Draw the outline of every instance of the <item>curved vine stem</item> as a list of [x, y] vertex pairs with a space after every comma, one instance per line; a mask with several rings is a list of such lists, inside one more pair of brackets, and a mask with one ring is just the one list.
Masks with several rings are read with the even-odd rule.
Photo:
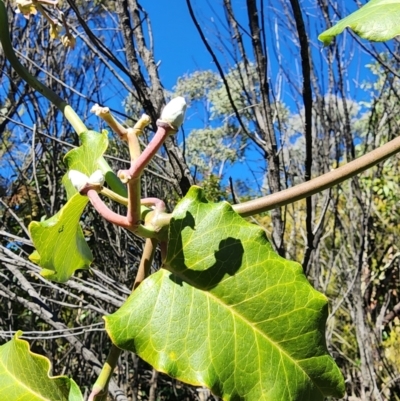
[[33, 76], [30, 73], [20, 62], [16, 56], [10, 40], [10, 34], [8, 24], [7, 11], [4, 2], [0, 0], [0, 41], [2, 45], [5, 56], [19, 76], [26, 81], [29, 85], [40, 93], [59, 109], [70, 123], [78, 135], [87, 130], [86, 126], [68, 103], [39, 81]]
[[391, 141], [349, 163], [311, 180], [273, 194], [264, 197], [231, 206], [241, 216], [246, 217], [271, 210], [275, 208], [281, 207], [302, 199], [306, 198], [338, 184], [372, 167], [382, 161], [400, 152], [400, 136]]
[[[0, 0], [0, 41], [2, 45], [5, 56], [18, 75], [28, 83], [31, 87], [39, 92], [61, 111], [78, 135], [88, 130], [87, 128], [80, 118], [69, 104], [58, 95], [39, 81], [21, 64], [16, 55], [12, 46], [8, 24], [7, 10], [4, 1]], [[126, 188], [112, 171], [110, 167], [104, 158], [100, 158], [98, 162], [100, 168], [105, 175], [107, 182], [115, 192], [122, 196], [126, 196]]]

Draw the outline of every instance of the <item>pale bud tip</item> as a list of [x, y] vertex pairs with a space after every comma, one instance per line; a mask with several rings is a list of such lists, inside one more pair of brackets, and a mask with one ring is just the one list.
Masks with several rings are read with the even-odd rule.
[[79, 171], [75, 170], [70, 170], [68, 174], [68, 178], [69, 178], [72, 184], [79, 193], [83, 187], [88, 183], [89, 179], [89, 177]]
[[169, 124], [173, 128], [177, 130], [179, 129], [183, 122], [187, 105], [185, 99], [180, 96], [171, 100], [164, 108], [162, 112], [160, 120]]
[[102, 107], [97, 104], [94, 104], [91, 109], [90, 112], [95, 114], [97, 116], [103, 116], [109, 113], [110, 111], [108, 107]]
[[93, 173], [92, 173], [88, 180], [89, 185], [90, 184], [93, 184], [103, 186], [105, 179], [105, 178], [101, 170], [97, 170]]

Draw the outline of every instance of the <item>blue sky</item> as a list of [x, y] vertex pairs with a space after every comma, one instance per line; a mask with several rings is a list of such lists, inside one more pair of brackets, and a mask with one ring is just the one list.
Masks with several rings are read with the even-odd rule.
[[[190, 17], [185, 0], [141, 0], [142, 5], [150, 17], [153, 33], [156, 62], [160, 63], [159, 72], [162, 83], [167, 90], [171, 90], [180, 76], [191, 73], [197, 70], [205, 70], [210, 69], [216, 72], [216, 68], [197, 31]], [[269, 63], [271, 84], [278, 86], [280, 73], [276, 54], [280, 54], [289, 67], [295, 80], [301, 85], [301, 71], [299, 51], [297, 47], [293, 45], [292, 40], [285, 27], [281, 27], [282, 22], [276, 21], [283, 8], [279, 0], [273, 3], [274, 10], [267, 14], [270, 20], [266, 22], [267, 30], [267, 35], [270, 39], [269, 48], [276, 50], [269, 50]], [[217, 36], [220, 31], [223, 39], [229, 39], [228, 35], [218, 18], [224, 19], [220, 4], [223, 0], [192, 0], [193, 7], [201, 25], [210, 43], [217, 55], [225, 72], [233, 64], [226, 52], [218, 51], [220, 47], [220, 42]], [[371, 58], [357, 48], [355, 52], [349, 51], [354, 41], [348, 33], [344, 33], [339, 39], [341, 43], [342, 57], [347, 57], [349, 62], [347, 72], [350, 77], [350, 86], [349, 91], [356, 100], [363, 100], [365, 94], [360, 91], [357, 83], [367, 78], [369, 73], [365, 66]], [[326, 68], [325, 53], [321, 42], [316, 41], [316, 35], [322, 31], [318, 29], [318, 18], [313, 18], [315, 6], [315, 2], [311, 0], [303, 0], [302, 4], [307, 12], [306, 24], [312, 24], [314, 33], [310, 46], [314, 58], [321, 66], [321, 71]], [[233, 0], [244, 27], [248, 29], [247, 16], [243, 5], [245, 0]], [[118, 84], [114, 92], [110, 86], [109, 96], [114, 98], [115, 103], [111, 107], [119, 107], [124, 98]], [[288, 85], [283, 84], [283, 95], [286, 104], [296, 112], [293, 96], [289, 91]], [[356, 9], [356, 1], [342, 1], [350, 12]], [[277, 33], [280, 38], [279, 49], [277, 48], [274, 37]], [[247, 53], [252, 56], [249, 44]], [[277, 25], [271, 26], [271, 22]]]
[[162, 83], [167, 89], [171, 89], [176, 82], [177, 78], [183, 74], [192, 72], [198, 69], [214, 69], [214, 65], [197, 32], [193, 24], [188, 11], [185, 0], [142, 0], [143, 6], [150, 16], [153, 29], [156, 55], [156, 61], [162, 60], [159, 68], [160, 76]]
[[[166, 89], [172, 89], [178, 77], [199, 70], [210, 69], [216, 71], [215, 65], [200, 38], [198, 33], [191, 20], [185, 0], [143, 0], [142, 5], [150, 16], [154, 37], [156, 60], [161, 62], [159, 70], [161, 80]], [[276, 43], [268, 43], [271, 48], [275, 47], [277, 51], [269, 50], [269, 54], [271, 85], [278, 87], [278, 80], [282, 77], [277, 61], [279, 51], [293, 78], [301, 88], [301, 67], [298, 47], [294, 46], [290, 37], [279, 19], [279, 13], [283, 12], [279, 1], [272, 4], [274, 8], [268, 16], [270, 20], [266, 23], [269, 37], [273, 40], [276, 34], [281, 38], [278, 50]], [[348, 63], [347, 67], [349, 96], [355, 100], [367, 100], [368, 95], [359, 88], [359, 83], [371, 76], [365, 65], [370, 62], [371, 58], [357, 47], [353, 51], [354, 40], [349, 33], [344, 33], [339, 39], [341, 55]], [[229, 57], [222, 52], [218, 52], [218, 43], [217, 32], [222, 32], [222, 36], [226, 35], [222, 23], [218, 22], [218, 17], [224, 18], [220, 8], [220, 1], [192, 0], [193, 7], [209, 41], [226, 71], [230, 63]], [[323, 81], [327, 81], [325, 53], [322, 43], [316, 40], [317, 34], [321, 32], [318, 26], [324, 24], [313, 17], [316, 2], [309, 0], [303, 0], [302, 4], [307, 11], [306, 24], [310, 24], [314, 33], [310, 46], [313, 58], [320, 67], [320, 85], [324, 85]], [[294, 113], [298, 112], [297, 103], [291, 88], [283, 78], [282, 93], [282, 98], [286, 104]], [[243, 0], [232, 0], [236, 11], [243, 7], [243, 14], [238, 13], [244, 28], [248, 28], [247, 17], [243, 4]], [[239, 178], [247, 178], [251, 176], [246, 166], [239, 166], [229, 172]], [[349, 13], [357, 8], [355, 1], [343, 2]], [[198, 122], [192, 120], [185, 123], [187, 134]], [[277, 24], [271, 27], [271, 21]], [[209, 7], [211, 3], [213, 10]]]
[[[141, 4], [149, 14], [153, 30], [156, 61], [160, 63], [159, 70], [161, 81], [166, 89], [171, 90], [180, 76], [191, 73], [197, 70], [216, 69], [211, 57], [202, 42], [189, 14], [185, 0], [142, 0]], [[277, 26], [268, 25], [268, 34], [274, 41], [273, 37], [277, 32], [281, 40], [277, 51], [271, 50], [269, 54], [271, 85], [277, 87], [282, 77], [276, 60], [277, 54], [281, 54], [285, 62], [290, 68], [291, 78], [301, 84], [301, 71], [298, 50], [293, 44], [282, 23], [277, 16], [282, 13], [280, 1], [272, 2], [274, 9], [267, 17]], [[220, 5], [222, 1], [206, 0], [192, 0], [193, 6], [201, 24], [222, 65], [226, 71], [232, 62], [224, 52], [218, 52], [219, 41], [217, 37], [218, 32], [227, 37], [222, 24], [217, 18], [223, 17]], [[360, 90], [357, 83], [368, 78], [369, 71], [364, 67], [370, 60], [369, 56], [358, 50], [351, 56], [350, 50], [353, 40], [350, 35], [346, 33], [340, 39], [342, 52], [341, 56], [348, 58], [349, 92], [354, 100], [366, 100], [367, 94]], [[125, 96], [119, 85], [108, 85], [109, 91], [105, 96], [110, 100], [107, 105], [123, 111], [122, 102]], [[321, 67], [321, 72], [326, 68], [323, 45], [317, 42], [315, 36], [311, 46], [313, 55]], [[283, 83], [282, 88], [282, 98], [292, 112], [297, 112], [294, 96], [287, 84]], [[313, 20], [315, 2], [310, 0], [303, 0], [302, 4], [310, 16], [307, 22], [312, 24], [316, 33], [318, 30], [318, 21]], [[232, 0], [236, 10], [240, 11], [238, 15], [243, 18], [243, 26], [247, 28], [246, 16], [243, 4], [245, 0]], [[200, 122], [193, 119], [186, 121], [186, 134]], [[356, 7], [355, 1], [343, 1], [349, 11], [353, 11]], [[240, 167], [233, 172], [240, 178], [247, 169]], [[276, 43], [269, 43], [272, 47], [276, 47]], [[209, 7], [211, 3], [213, 10]]]
[[[150, 16], [153, 30], [156, 56], [157, 61], [161, 61], [160, 70], [160, 77], [165, 87], [170, 90], [179, 76], [200, 69], [215, 69], [214, 65], [193, 24], [189, 14], [185, 0], [143, 0], [142, 5]], [[221, 1], [216, 1], [212, 11], [208, 5], [214, 1], [198, 0], [192, 0], [193, 6], [211, 44], [217, 44], [217, 39], [212, 35], [219, 29], [224, 30], [217, 17], [224, 18], [219, 5]], [[370, 60], [364, 53], [360, 53], [361, 59], [356, 60], [349, 68], [355, 72], [357, 65]], [[307, 0], [302, 2], [311, 15], [315, 2]], [[350, 12], [356, 9], [355, 1], [348, 1], [344, 3]], [[314, 52], [323, 51], [322, 43], [318, 42], [319, 48], [311, 45]], [[343, 42], [346, 47], [353, 41], [346, 32], [343, 36], [347, 37], [347, 42]], [[285, 48], [281, 47], [283, 55], [293, 57], [293, 54], [289, 54]], [[237, 0], [232, 2], [240, 9], [240, 4], [244, 0]], [[243, 24], [247, 29], [245, 10], [243, 10]], [[279, 12], [279, 2], [275, 2], [274, 9]], [[271, 53], [271, 58], [272, 68], [274, 68], [274, 58]], [[283, 30], [280, 35], [286, 35]]]

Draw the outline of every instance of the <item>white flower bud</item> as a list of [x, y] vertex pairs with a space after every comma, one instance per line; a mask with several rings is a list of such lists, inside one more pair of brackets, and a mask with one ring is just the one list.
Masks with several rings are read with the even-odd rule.
[[70, 170], [68, 174], [68, 177], [75, 188], [79, 193], [83, 187], [88, 183], [89, 179], [89, 177], [79, 171], [75, 170]]
[[93, 105], [90, 111], [90, 112], [95, 114], [97, 116], [101, 116], [106, 115], [110, 113], [110, 111], [108, 107], [103, 107], [99, 106], [97, 103]]
[[97, 170], [93, 173], [92, 173], [88, 180], [88, 183], [91, 184], [103, 186], [105, 179], [105, 178], [101, 170]]
[[179, 96], [171, 100], [164, 108], [162, 112], [160, 120], [163, 122], [167, 123], [173, 128], [177, 130], [182, 124], [184, 119], [186, 108], [186, 102], [184, 98]]

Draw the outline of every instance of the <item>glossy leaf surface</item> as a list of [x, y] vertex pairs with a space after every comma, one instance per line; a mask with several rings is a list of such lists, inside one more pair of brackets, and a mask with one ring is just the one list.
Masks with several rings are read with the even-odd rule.
[[0, 392], [2, 401], [83, 401], [82, 395], [74, 380], [64, 376], [51, 377], [49, 374], [51, 368], [49, 360], [43, 356], [32, 353], [29, 349], [29, 344], [25, 341], [18, 338], [23, 332], [18, 332], [13, 339], [0, 347]]
[[356, 34], [365, 39], [372, 41], [384, 41], [389, 40], [400, 34], [400, 0], [371, 0], [361, 8], [340, 21], [332, 27], [319, 35], [319, 39], [326, 45], [329, 45], [335, 36], [343, 32], [345, 28], [351, 28]]
[[170, 238], [166, 267], [144, 281], [121, 308], [113, 315], [106, 317], [106, 327], [113, 341], [118, 347], [136, 352], [157, 369], [188, 383], [207, 386], [216, 394], [227, 400], [318, 401], [329, 395], [340, 397], [344, 394], [344, 383], [341, 373], [326, 349], [325, 336], [325, 324], [327, 316], [327, 301], [325, 296], [313, 289], [305, 277], [299, 264], [279, 257], [272, 249], [262, 229], [245, 221], [227, 203], [211, 204], [206, 201], [201, 190], [194, 186], [175, 209], [170, 227]]

